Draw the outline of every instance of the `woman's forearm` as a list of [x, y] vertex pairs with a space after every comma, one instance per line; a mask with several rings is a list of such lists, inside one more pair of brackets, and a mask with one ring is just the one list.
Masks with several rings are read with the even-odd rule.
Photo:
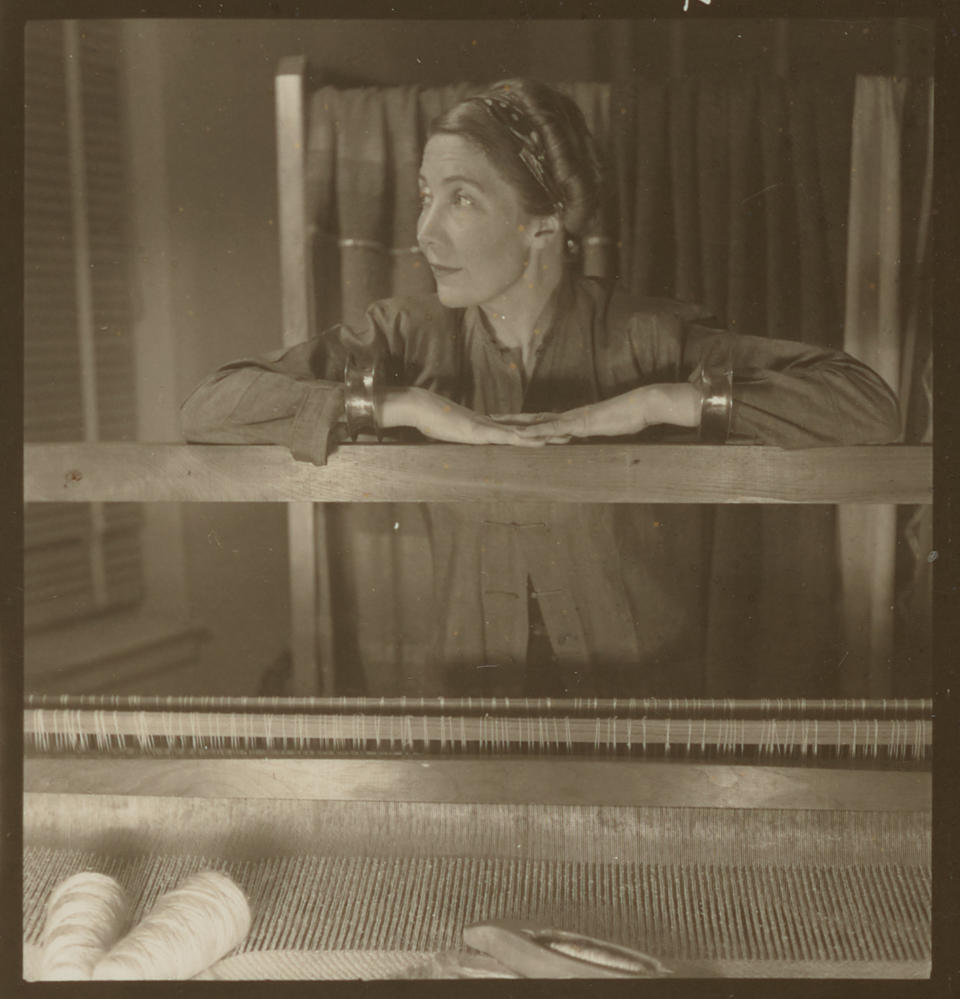
[[407, 387], [392, 387], [384, 390], [380, 404], [380, 412], [382, 428], [387, 429], [406, 427], [416, 427], [418, 422], [416, 407], [417, 403], [416, 394], [423, 390]]
[[695, 428], [700, 425], [702, 403], [701, 392], [695, 385], [688, 383], [663, 383], [643, 387], [633, 391], [644, 394], [649, 425], [665, 424], [682, 427]]

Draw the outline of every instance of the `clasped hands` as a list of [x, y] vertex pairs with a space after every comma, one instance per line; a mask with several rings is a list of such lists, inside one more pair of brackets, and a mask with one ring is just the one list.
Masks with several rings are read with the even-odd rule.
[[432, 439], [454, 443], [495, 444], [535, 447], [556, 443], [566, 443], [575, 438], [632, 435], [658, 423], [692, 428], [699, 425], [701, 402], [700, 392], [695, 386], [684, 382], [642, 386], [614, 397], [559, 413], [525, 413], [488, 416], [471, 410], [426, 389], [414, 387], [388, 389], [384, 394], [381, 408], [382, 428], [413, 427]]

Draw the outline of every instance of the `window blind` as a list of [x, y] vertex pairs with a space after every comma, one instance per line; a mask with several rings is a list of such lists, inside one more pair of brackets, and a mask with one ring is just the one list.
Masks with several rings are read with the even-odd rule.
[[[24, 425], [25, 441], [128, 440], [136, 438], [136, 413], [124, 135], [120, 98], [119, 33], [115, 23], [63, 21], [29, 23], [25, 35]], [[26, 629], [35, 630], [138, 604], [143, 598], [140, 540], [141, 512], [137, 504], [29, 504], [25, 511], [24, 568]]]

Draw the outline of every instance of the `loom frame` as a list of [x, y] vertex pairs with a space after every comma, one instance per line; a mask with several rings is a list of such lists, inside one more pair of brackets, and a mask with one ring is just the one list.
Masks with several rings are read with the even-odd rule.
[[[315, 517], [315, 504], [326, 502], [452, 502], [468, 498], [586, 502], [926, 504], [932, 502], [932, 448], [902, 445], [789, 451], [768, 447], [715, 447], [687, 444], [594, 444], [521, 453], [508, 448], [360, 443], [341, 446], [322, 469], [294, 461], [285, 448], [141, 443], [27, 444], [24, 455], [24, 495], [26, 502], [285, 502], [288, 506], [293, 607], [292, 634], [297, 689], [314, 689], [319, 656], [325, 690], [332, 690], [332, 634], [322, 517]], [[170, 797], [188, 806], [220, 808], [231, 799], [293, 799], [305, 804], [338, 801], [764, 809], [930, 813], [932, 795], [930, 770], [871, 770], [677, 761], [668, 764], [628, 758], [592, 759], [560, 755], [547, 759], [504, 756], [314, 757], [133, 758], [32, 754], [23, 760], [25, 829], [73, 833], [71, 809], [81, 803], [136, 833], [137, 816]], [[312, 317], [302, 293], [312, 279], [307, 257], [284, 239], [284, 343], [296, 343], [310, 334]], [[278, 113], [283, 90], [302, 116], [303, 60], [291, 60], [277, 78]], [[858, 976], [925, 977], [930, 967], [909, 963], [897, 968], [860, 966], [846, 973]], [[295, 194], [292, 201], [281, 199], [281, 227], [294, 218], [301, 250], [310, 242]], [[805, 976], [810, 968], [779, 963], [751, 969], [739, 965], [735, 974]], [[286, 278], [299, 271], [298, 291], [291, 292]]]
[[[474, 500], [579, 502], [925, 504], [932, 503], [932, 447], [924, 446], [829, 447], [791, 451], [765, 446], [623, 443], [588, 444], [523, 452], [511, 448], [437, 444], [418, 445], [365, 443], [341, 445], [322, 468], [295, 461], [284, 447], [194, 445], [139, 443], [26, 444], [24, 455], [24, 497], [27, 502], [271, 501], [287, 503], [290, 546], [291, 626], [294, 690], [314, 691], [319, 673], [321, 692], [333, 692], [333, 617], [328, 586], [329, 571], [323, 502], [450, 502]], [[283, 335], [284, 345], [297, 344], [315, 332], [315, 295], [312, 256], [314, 233], [306, 213], [307, 197], [305, 183], [307, 60], [297, 55], [280, 61], [275, 82]]]
[[[527, 451], [487, 446], [378, 444], [364, 443], [340, 445], [323, 468], [295, 461], [285, 448], [274, 446], [237, 446], [130, 443], [27, 444], [24, 453], [24, 495], [27, 502], [273, 501], [287, 503], [290, 548], [291, 634], [294, 691], [334, 691], [333, 628], [323, 502], [451, 502], [473, 500], [581, 502], [923, 504], [932, 503], [932, 447], [924, 446], [829, 447], [791, 451], [765, 446], [708, 446], [686, 443], [602, 443]], [[283, 335], [284, 345], [297, 344], [316, 331], [313, 256], [314, 233], [306, 212], [307, 198], [305, 175], [307, 60], [298, 56], [281, 59], [275, 79], [275, 94]]]
[[[450, 445], [345, 445], [321, 469], [294, 461], [285, 448], [151, 444], [70, 444], [27, 444], [24, 465], [26, 502], [270, 501], [287, 503], [291, 546], [292, 628], [296, 683], [303, 689], [313, 689], [318, 656], [325, 690], [332, 689], [332, 637], [323, 518], [315, 516], [317, 502], [450, 501], [472, 498], [593, 502], [926, 504], [932, 502], [932, 448], [924, 447], [829, 448], [792, 452], [766, 447], [708, 447], [696, 445], [602, 444], [529, 452]], [[336, 800], [762, 808], [930, 812], [931, 778], [928, 771], [872, 771], [676, 762], [669, 766], [631, 759], [405, 758], [319, 758], [126, 759], [36, 755], [24, 760], [24, 816], [37, 823], [68, 812], [72, 801], [97, 796], [112, 809], [141, 798]], [[301, 130], [299, 149], [285, 141], [279, 148], [283, 272], [284, 344], [300, 342], [313, 331], [309, 234], [303, 210], [302, 167], [304, 59], [283, 60], [277, 79], [277, 119]], [[906, 977], [924, 973], [911, 966], [900, 970]]]

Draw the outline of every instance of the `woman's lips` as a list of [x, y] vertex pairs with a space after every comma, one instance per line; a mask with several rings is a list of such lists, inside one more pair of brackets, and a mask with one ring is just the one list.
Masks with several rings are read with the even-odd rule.
[[462, 268], [454, 267], [450, 267], [431, 263], [430, 266], [436, 278], [442, 278], [453, 274], [459, 272]]

